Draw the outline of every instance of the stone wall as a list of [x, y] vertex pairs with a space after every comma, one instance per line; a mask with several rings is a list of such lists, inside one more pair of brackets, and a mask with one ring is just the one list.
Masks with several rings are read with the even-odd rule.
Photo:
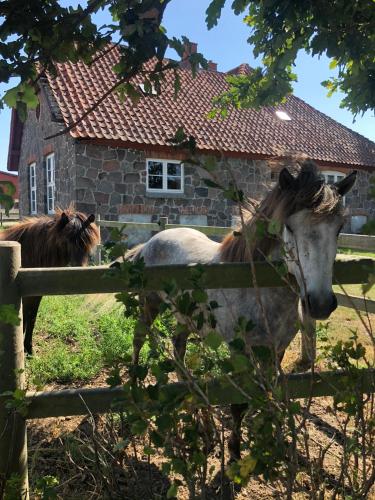
[[[208, 175], [194, 165], [184, 164], [184, 194], [160, 194], [146, 192], [146, 158], [165, 158], [165, 154], [99, 146], [81, 143], [76, 145], [76, 165], [77, 171], [76, 198], [79, 208], [88, 213], [94, 212], [99, 213], [102, 219], [112, 220], [152, 222], [157, 221], [160, 216], [167, 216], [170, 223], [183, 223], [226, 226], [232, 226], [232, 216], [238, 212], [233, 203], [225, 198], [221, 190], [207, 187], [202, 179]], [[251, 197], [260, 198], [266, 191], [271, 181], [271, 170], [266, 162], [258, 160], [231, 159], [218, 163], [217, 169], [221, 183], [226, 184], [232, 176], [236, 179], [239, 188]], [[169, 155], [168, 159], [180, 159]]]
[[37, 210], [38, 214], [47, 214], [46, 197], [46, 178], [45, 157], [51, 153], [55, 153], [55, 206], [67, 207], [74, 200], [75, 174], [75, 141], [68, 134], [46, 141], [44, 138], [63, 129], [61, 117], [57, 114], [47, 88], [43, 84], [39, 94], [40, 104], [40, 110], [29, 110], [27, 119], [24, 124], [19, 168], [20, 190], [20, 216], [26, 216], [30, 214], [29, 164], [36, 162], [36, 180]]
[[371, 172], [364, 170], [359, 170], [357, 174], [357, 180], [352, 190], [345, 196], [346, 205], [349, 217], [345, 229], [349, 232], [359, 232], [359, 227], [355, 225], [356, 220], [365, 222], [365, 219], [374, 218], [375, 216], [375, 199], [370, 193], [370, 187], [375, 185], [375, 172]]

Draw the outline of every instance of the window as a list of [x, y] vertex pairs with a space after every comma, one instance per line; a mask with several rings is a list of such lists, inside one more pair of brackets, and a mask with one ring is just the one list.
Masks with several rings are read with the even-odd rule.
[[327, 184], [333, 184], [343, 179], [345, 176], [344, 174], [340, 172], [330, 171], [325, 171], [321, 173], [324, 179]]
[[147, 160], [147, 192], [164, 193], [183, 193], [184, 189], [183, 177], [184, 173], [184, 168], [182, 162], [167, 160], [157, 160], [153, 159], [151, 160]]
[[37, 212], [36, 190], [36, 164], [35, 162], [29, 165], [29, 178], [30, 198], [30, 214], [36, 214]]
[[52, 214], [56, 211], [54, 210], [55, 202], [55, 158], [53, 153], [46, 157], [46, 169], [47, 191], [47, 213]]
[[[343, 173], [334, 171], [325, 171], [321, 173], [324, 179], [327, 184], [334, 184], [339, 181], [343, 179], [345, 176]], [[343, 197], [343, 204], [345, 207], [345, 197]]]

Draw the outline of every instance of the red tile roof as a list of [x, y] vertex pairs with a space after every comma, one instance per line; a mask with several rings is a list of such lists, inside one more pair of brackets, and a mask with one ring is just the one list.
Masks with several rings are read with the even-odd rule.
[[[375, 143], [354, 132], [310, 106], [302, 100], [294, 96], [289, 97], [286, 103], [277, 107], [289, 114], [291, 121], [280, 120], [275, 114], [275, 108], [265, 107], [259, 110], [249, 109], [231, 109], [226, 119], [208, 119], [207, 115], [211, 108], [211, 100], [228, 88], [225, 73], [201, 70], [194, 79], [189, 69], [180, 69], [182, 86], [178, 97], [174, 100], [173, 74], [168, 74], [160, 96], [146, 96], [135, 106], [128, 97], [122, 102], [116, 93], [111, 95], [72, 131], [71, 135], [77, 138], [119, 141], [139, 147], [143, 145], [154, 146], [170, 146], [170, 139], [182, 124], [186, 132], [196, 138], [198, 149], [204, 152], [223, 152], [255, 157], [282, 156], [282, 151], [303, 153], [323, 164], [338, 164], [354, 166], [375, 166]], [[117, 78], [111, 68], [118, 61], [119, 55], [117, 48], [92, 65], [67, 63], [59, 64], [57, 77], [48, 76], [49, 83], [66, 125], [70, 124], [99, 99], [101, 95], [115, 83]], [[229, 72], [243, 74], [250, 70], [249, 65], [241, 65]], [[141, 84], [143, 78], [139, 77], [136, 81]]]

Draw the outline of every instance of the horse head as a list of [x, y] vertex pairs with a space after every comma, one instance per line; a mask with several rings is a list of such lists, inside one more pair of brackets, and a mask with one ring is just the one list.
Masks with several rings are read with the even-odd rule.
[[313, 162], [307, 161], [302, 166], [300, 173], [295, 177], [286, 169], [282, 170], [279, 177], [279, 188], [281, 204], [283, 214], [281, 218], [284, 225], [282, 236], [288, 270], [297, 279], [303, 309], [314, 319], [326, 319], [337, 308], [337, 301], [332, 289], [332, 280], [333, 266], [337, 250], [337, 244], [338, 236], [345, 222], [344, 209], [342, 198], [354, 185], [356, 178], [355, 170], [339, 182], [333, 185], [326, 185], [319, 175], [316, 166]]
[[66, 262], [59, 265], [64, 265], [83, 266], [87, 264], [89, 256], [94, 248], [99, 242], [100, 237], [98, 227], [94, 224], [95, 218], [94, 214], [87, 216], [80, 212], [75, 211], [70, 208], [63, 211], [58, 209], [55, 216], [55, 243], [57, 247], [57, 252]]

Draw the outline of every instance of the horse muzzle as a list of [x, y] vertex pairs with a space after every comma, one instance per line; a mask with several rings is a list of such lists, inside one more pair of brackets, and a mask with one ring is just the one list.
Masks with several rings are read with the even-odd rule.
[[337, 307], [337, 301], [336, 297], [334, 293], [331, 292], [327, 294], [309, 293], [302, 300], [302, 305], [305, 311], [311, 318], [319, 320], [324, 320], [328, 318], [331, 314]]

